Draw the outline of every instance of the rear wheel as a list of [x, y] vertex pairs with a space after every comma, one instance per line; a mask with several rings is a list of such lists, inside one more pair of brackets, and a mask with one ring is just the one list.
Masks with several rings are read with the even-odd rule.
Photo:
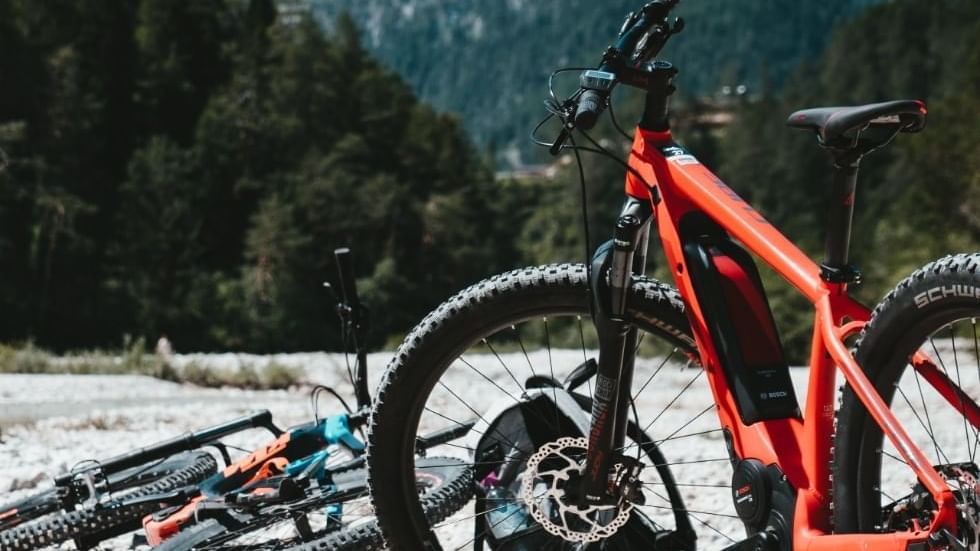
[[154, 502], [127, 504], [127, 499], [171, 491], [200, 482], [216, 471], [217, 461], [207, 452], [191, 452], [174, 456], [164, 460], [130, 469], [109, 477], [107, 482], [112, 490], [107, 501], [98, 503], [84, 503], [69, 511], [62, 510], [66, 505], [56, 490], [49, 490], [38, 495], [0, 508], [0, 521], [11, 527], [0, 532], [0, 551], [24, 551], [50, 546], [73, 538], [80, 547], [91, 547], [101, 541], [139, 528], [142, 517], [159, 509], [161, 505]]
[[[971, 548], [975, 548], [980, 516], [978, 457], [980, 453], [980, 431], [960, 412], [968, 405], [974, 408], [980, 396], [980, 328], [976, 327], [980, 312], [980, 254], [950, 256], [927, 265], [899, 284], [878, 306], [857, 345], [856, 359], [912, 438], [954, 490], [961, 509], [961, 537], [972, 538]], [[910, 530], [916, 524], [927, 527], [935, 506], [908, 465], [865, 410], [849, 386], [843, 392], [835, 444], [834, 487], [834, 516], [836, 532], [873, 532]], [[920, 371], [912, 366], [912, 357], [917, 351], [926, 355], [942, 375], [964, 393], [959, 400], [946, 400]]]
[[[632, 500], [626, 516], [618, 505], [576, 516], [561, 477], [581, 473], [582, 431], [567, 431], [566, 412], [555, 407], [561, 389], [540, 385], [541, 380], [560, 381], [596, 357], [596, 337], [591, 323], [586, 269], [581, 265], [566, 264], [523, 269], [494, 277], [462, 291], [428, 316], [407, 338], [387, 370], [379, 390], [369, 436], [369, 465], [372, 494], [386, 540], [393, 550], [441, 549], [618, 549], [651, 548], [665, 537], [677, 536], [672, 549], [693, 548], [695, 531], [700, 547], [724, 547], [742, 538], [743, 526], [735, 516], [729, 495], [730, 463], [703, 373], [693, 360], [695, 348], [681, 300], [673, 288], [645, 278], [636, 278], [630, 288], [628, 319], [641, 330], [629, 418], [635, 422], [621, 455], [624, 465], [635, 459], [646, 464], [640, 474], [643, 496]], [[467, 436], [437, 449], [439, 453], [464, 459], [474, 465], [476, 493], [482, 497], [444, 522], [434, 522], [423, 517], [416, 492], [402, 481], [420, 459], [415, 444], [418, 436], [475, 422]], [[523, 417], [527, 428], [503, 436], [502, 424]], [[597, 387], [590, 378], [579, 389], [590, 397]], [[553, 410], [535, 405], [542, 396]], [[663, 450], [661, 461], [650, 454]]]

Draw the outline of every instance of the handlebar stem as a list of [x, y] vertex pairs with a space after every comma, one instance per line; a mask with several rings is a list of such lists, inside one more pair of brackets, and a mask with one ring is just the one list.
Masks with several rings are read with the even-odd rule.
[[673, 79], [678, 71], [667, 61], [655, 61], [645, 64], [644, 70], [638, 71], [644, 73], [645, 83], [644, 87], [647, 92], [644, 112], [639, 123], [641, 129], [660, 132], [669, 130], [669, 98], [675, 90]]

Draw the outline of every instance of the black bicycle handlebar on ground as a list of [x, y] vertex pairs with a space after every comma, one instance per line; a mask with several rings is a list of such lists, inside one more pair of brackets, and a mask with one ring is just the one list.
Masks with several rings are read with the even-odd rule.
[[[105, 460], [91, 463], [93, 469], [98, 469], [105, 474], [112, 474], [178, 453], [197, 449], [214, 442], [228, 435], [252, 428], [265, 428], [277, 437], [283, 432], [273, 423], [271, 414], [267, 409], [259, 412], [194, 432], [188, 433], [141, 448], [130, 451]], [[55, 486], [68, 486], [79, 472], [70, 472], [55, 477]]]

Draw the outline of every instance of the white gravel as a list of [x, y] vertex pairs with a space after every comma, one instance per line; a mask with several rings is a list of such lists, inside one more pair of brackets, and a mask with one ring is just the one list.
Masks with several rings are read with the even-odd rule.
[[[108, 456], [261, 409], [269, 409], [280, 426], [287, 426], [311, 419], [307, 391], [246, 391], [230, 389], [205, 389], [138, 376], [0, 375], [0, 502], [14, 499], [51, 484], [49, 476], [66, 470], [80, 460]], [[669, 434], [709, 404], [711, 395], [698, 369], [671, 361], [636, 401], [643, 425], [693, 379], [690, 390], [658, 419], [651, 431], [655, 439]], [[178, 366], [193, 361], [219, 369], [234, 369], [241, 364], [262, 365], [270, 361], [305, 369], [308, 380], [334, 385], [346, 396], [351, 396], [343, 355], [316, 353], [263, 356], [233, 354], [179, 355], [174, 358]], [[677, 482], [725, 486], [730, 482], [731, 471], [726, 462], [686, 463], [725, 456], [724, 442], [717, 432], [664, 442], [662, 448], [669, 461], [685, 463], [674, 468]], [[734, 514], [728, 488], [682, 487], [688, 509], [708, 513]], [[977, 435], [959, 422], [942, 422], [933, 417], [934, 431], [946, 455], [969, 454]], [[737, 519], [700, 514], [717, 532], [697, 525], [701, 547], [709, 550], [731, 543], [725, 538], [741, 539], [743, 531]], [[490, 384], [476, 385], [472, 369], [455, 367], [446, 381], [466, 399], [477, 398], [466, 393], [485, 392]], [[468, 361], [506, 388], [515, 386], [495, 356], [467, 356]], [[932, 443], [908, 408], [898, 414], [918, 442], [934, 456]], [[248, 448], [268, 439], [268, 433], [256, 430], [227, 439], [230, 444]], [[638, 360], [634, 391], [638, 389], [662, 361], [658, 358]], [[710, 412], [683, 429], [682, 434], [692, 434], [719, 426]], [[907, 471], [901, 471], [884, 484], [897, 496], [908, 492]], [[550, 360], [554, 365], [576, 365], [581, 359], [581, 351], [558, 352]], [[806, 396], [807, 369], [792, 369], [792, 376], [801, 404]], [[376, 383], [391, 354], [371, 354], [372, 385]], [[965, 389], [975, 398], [980, 398], [980, 379], [975, 365], [971, 376], [963, 380]], [[901, 385], [911, 399], [919, 397], [914, 378], [906, 377]], [[927, 389], [923, 399], [931, 409], [943, 407], [942, 399]], [[444, 395], [434, 397], [433, 403], [442, 408], [460, 408]], [[664, 517], [654, 500], [643, 511], [655, 519]], [[446, 542], [465, 542], [473, 533], [446, 534]], [[547, 369], [549, 358], [534, 352], [531, 363]], [[129, 538], [119, 538], [105, 547], [115, 549], [129, 548]], [[321, 410], [336, 410], [338, 406], [325, 399]], [[503, 354], [504, 363], [527, 361]], [[470, 507], [456, 515], [461, 518]]]
[[[308, 391], [251, 391], [227, 388], [211, 389], [179, 384], [137, 375], [34, 375], [0, 374], [0, 492], [6, 492], [42, 475], [64, 471], [81, 460], [108, 456], [263, 409], [270, 410], [276, 423], [284, 427], [311, 420], [312, 414]], [[172, 362], [180, 367], [193, 361], [213, 369], [232, 370], [241, 365], [260, 366], [272, 362], [303, 369], [306, 381], [333, 386], [353, 406], [352, 390], [347, 378], [344, 354], [313, 353], [260, 356], [228, 353], [175, 355]], [[227, 439], [230, 444], [244, 447], [253, 446], [269, 438], [267, 431], [255, 430]], [[379, 353], [369, 355], [372, 386], [377, 382], [391, 354]], [[321, 395], [320, 411], [336, 411], [341, 408], [332, 397]]]
[[[16, 500], [51, 485], [51, 477], [86, 459], [105, 458], [181, 434], [264, 409], [270, 410], [278, 426], [285, 427], [311, 420], [311, 410], [308, 390], [282, 391], [251, 391], [227, 388], [211, 389], [173, 383], [143, 376], [87, 375], [4, 375], [0, 376], [0, 503]], [[234, 354], [178, 355], [173, 358], [175, 364], [182, 366], [193, 361], [214, 369], [235, 370], [241, 365], [262, 366], [272, 361], [285, 365], [304, 368], [305, 380], [334, 386], [345, 398], [353, 395], [347, 376], [345, 359], [342, 354], [313, 353], [266, 356]], [[257, 428], [224, 439], [230, 445], [250, 450], [271, 439], [268, 432]], [[375, 368], [371, 381], [374, 385], [391, 355], [371, 354], [369, 361]], [[131, 549], [131, 537], [124, 536], [104, 543], [103, 549]], [[320, 412], [338, 411], [341, 407], [331, 396], [320, 395]], [[233, 457], [242, 453], [231, 450]], [[61, 547], [74, 548], [68, 543]]]

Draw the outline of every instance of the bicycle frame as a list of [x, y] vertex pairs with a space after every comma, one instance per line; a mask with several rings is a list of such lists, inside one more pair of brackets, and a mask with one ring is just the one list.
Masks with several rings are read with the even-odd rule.
[[[893, 550], [926, 540], [927, 536], [944, 528], [956, 534], [955, 502], [951, 491], [884, 402], [848, 350], [843, 340], [859, 331], [869, 319], [871, 312], [848, 295], [845, 283], [825, 282], [817, 265], [702, 164], [674, 143], [669, 130], [659, 132], [637, 128], [628, 164], [626, 195], [652, 202], [663, 250], [685, 304], [722, 426], [729, 432], [737, 456], [778, 465], [797, 492], [793, 531], [794, 549], [811, 551], [834, 550], [843, 545], [859, 545], [866, 550]], [[680, 220], [690, 213], [702, 213], [770, 267], [809, 300], [815, 309], [808, 390], [802, 418], [763, 420], [746, 425], [740, 418], [732, 390], [721, 367], [709, 329], [708, 314], [701, 308], [682, 248]], [[829, 488], [836, 373], [838, 367], [869, 413], [936, 501], [939, 510], [931, 525], [920, 530], [882, 534], [829, 534], [831, 517]], [[959, 389], [921, 352], [914, 357], [913, 365], [948, 401], [963, 412], [975, 427], [980, 426], [980, 413], [971, 399], [965, 407]]]
[[[271, 493], [271, 488], [255, 489], [259, 484], [279, 476], [313, 478], [323, 483], [328, 482], [332, 471], [324, 468], [325, 462], [330, 455], [327, 445], [340, 444], [354, 454], [354, 458], [342, 464], [343, 469], [364, 463], [364, 444], [353, 435], [350, 428], [348, 414], [329, 416], [318, 422], [294, 427], [280, 434], [272, 441], [226, 467], [223, 471], [212, 476], [200, 484], [195, 495], [188, 499], [180, 499], [181, 504], [144, 518], [143, 525], [149, 544], [156, 546], [177, 533], [186, 525], [202, 515], [202, 508], [207, 501], [216, 499], [225, 500], [226, 496], [241, 493], [260, 492]], [[213, 508], [222, 512], [225, 501]]]

